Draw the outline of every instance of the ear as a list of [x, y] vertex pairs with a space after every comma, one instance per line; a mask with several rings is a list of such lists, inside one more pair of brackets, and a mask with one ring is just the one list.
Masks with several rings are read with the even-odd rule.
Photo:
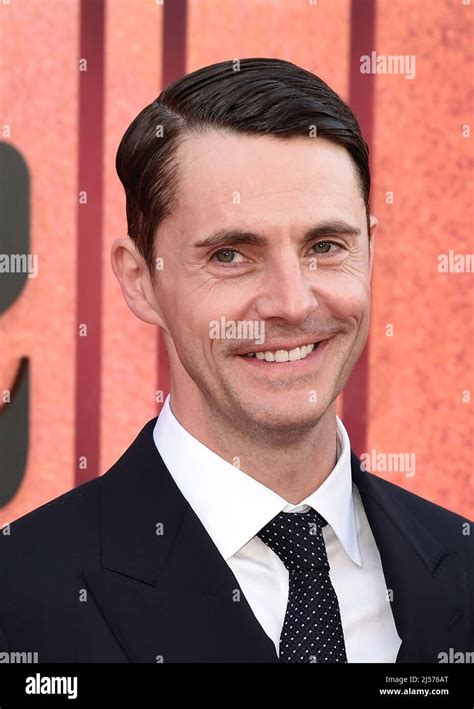
[[167, 331], [166, 323], [157, 301], [154, 288], [146, 262], [136, 247], [134, 243], [129, 237], [116, 240], [112, 245], [111, 258], [112, 269], [119, 282], [125, 301], [134, 314], [143, 321], [160, 327]]
[[373, 266], [375, 246], [374, 235], [378, 224], [378, 220], [374, 215], [370, 215], [370, 223], [369, 246], [369, 277], [371, 280]]

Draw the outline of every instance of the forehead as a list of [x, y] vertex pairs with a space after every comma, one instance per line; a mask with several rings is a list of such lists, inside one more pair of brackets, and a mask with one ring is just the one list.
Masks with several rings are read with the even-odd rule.
[[323, 138], [298, 137], [289, 139], [231, 133], [223, 130], [210, 130], [202, 134], [190, 133], [178, 148], [177, 158], [179, 163], [180, 177], [179, 207], [175, 216], [185, 227], [192, 226], [194, 232], [200, 228], [255, 225], [255, 220], [270, 226], [303, 223], [308, 219], [342, 216], [354, 220], [364, 218], [365, 208], [357, 179], [356, 169], [347, 150]]

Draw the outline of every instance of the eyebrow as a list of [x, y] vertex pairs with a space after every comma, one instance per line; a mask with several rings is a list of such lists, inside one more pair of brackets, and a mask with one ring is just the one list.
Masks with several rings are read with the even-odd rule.
[[[259, 246], [266, 246], [270, 241], [265, 237], [254, 232], [236, 229], [229, 230], [219, 230], [202, 240], [194, 243], [192, 247], [201, 248], [205, 248], [243, 244]], [[361, 234], [360, 229], [342, 220], [330, 220], [313, 226], [306, 232], [302, 240], [303, 245], [323, 236], [334, 235], [348, 235], [357, 236]]]

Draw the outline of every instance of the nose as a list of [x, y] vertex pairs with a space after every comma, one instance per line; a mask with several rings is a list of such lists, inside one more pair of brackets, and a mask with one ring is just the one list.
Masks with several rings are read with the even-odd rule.
[[314, 309], [318, 307], [318, 302], [314, 287], [314, 283], [307, 271], [307, 267], [303, 266], [297, 256], [293, 254], [269, 265], [261, 285], [261, 291], [256, 301], [256, 308], [259, 319], [266, 320], [270, 318], [277, 318], [283, 320], [289, 324], [295, 325], [303, 322]]

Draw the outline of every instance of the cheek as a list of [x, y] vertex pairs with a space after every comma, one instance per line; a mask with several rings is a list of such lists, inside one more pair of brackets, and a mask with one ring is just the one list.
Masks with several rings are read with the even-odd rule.
[[320, 303], [326, 305], [329, 311], [332, 316], [341, 319], [352, 319], [361, 320], [370, 307], [370, 289], [367, 281], [357, 278], [344, 276], [344, 274], [338, 274], [338, 276], [332, 279], [321, 292]]
[[214, 308], [213, 312], [209, 313], [200, 306], [193, 308], [193, 299], [191, 299], [189, 307], [181, 309], [176, 315], [176, 319], [172, 329], [172, 335], [177, 349], [187, 361], [192, 360], [195, 366], [202, 367], [209, 367], [209, 363], [213, 359], [215, 351], [219, 349], [222, 345], [219, 332], [219, 326], [222, 310]]

